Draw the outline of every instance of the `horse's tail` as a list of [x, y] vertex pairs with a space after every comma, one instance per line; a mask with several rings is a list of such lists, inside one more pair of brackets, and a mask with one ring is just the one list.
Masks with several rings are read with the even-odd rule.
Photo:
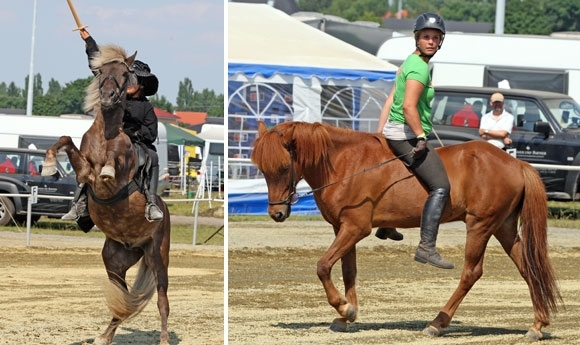
[[548, 256], [547, 239], [547, 228], [548, 208], [545, 188], [537, 171], [527, 163], [522, 163], [525, 187], [520, 219], [521, 235], [523, 250], [523, 273], [529, 287], [535, 311], [540, 315], [545, 323], [549, 325], [550, 312], [556, 312], [558, 308], [558, 302], [562, 301], [551, 262]]
[[118, 283], [113, 281], [109, 281], [108, 288], [105, 294], [108, 306], [114, 317], [123, 321], [135, 316], [143, 310], [154, 294], [156, 289], [155, 279], [152, 271], [142, 259], [137, 275], [133, 284], [129, 291]]

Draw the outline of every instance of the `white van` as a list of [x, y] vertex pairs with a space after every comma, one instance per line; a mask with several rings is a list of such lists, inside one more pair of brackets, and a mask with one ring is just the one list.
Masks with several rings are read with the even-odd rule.
[[[576, 38], [526, 35], [511, 35], [447, 33], [441, 49], [430, 61], [432, 69], [432, 81], [434, 86], [484, 86], [547, 91], [567, 94], [576, 100], [580, 100], [580, 66], [573, 57], [580, 55], [580, 40]], [[414, 38], [409, 36], [388, 39], [378, 50], [376, 56], [399, 66], [415, 48]]]

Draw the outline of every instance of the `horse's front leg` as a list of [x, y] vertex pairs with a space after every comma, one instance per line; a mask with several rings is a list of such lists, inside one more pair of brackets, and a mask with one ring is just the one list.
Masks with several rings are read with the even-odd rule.
[[[325, 290], [329, 304], [334, 307], [341, 317], [334, 320], [331, 326], [331, 330], [336, 331], [346, 331], [347, 321], [352, 322], [356, 320], [358, 309], [358, 304], [355, 287], [356, 273], [356, 253], [355, 244], [370, 233], [370, 228], [366, 231], [362, 231], [357, 228], [349, 228], [342, 226], [337, 232], [335, 228], [336, 237], [332, 244], [322, 258], [318, 261], [317, 268], [317, 274]], [[342, 259], [343, 277], [345, 285], [346, 297], [342, 296], [332, 281], [331, 276], [331, 269], [338, 259]]]
[[86, 159], [82, 155], [72, 140], [71, 136], [61, 136], [56, 143], [47, 149], [46, 156], [41, 173], [42, 176], [51, 176], [57, 173], [57, 161], [56, 156], [59, 150], [64, 149], [68, 156], [70, 162], [77, 176], [77, 181], [81, 183], [84, 182], [89, 182], [88, 177], [90, 173], [90, 165]]
[[110, 179], [114, 180], [115, 178], [115, 163], [119, 155], [117, 151], [112, 150], [108, 150], [106, 153], [107, 159], [105, 165], [103, 166], [99, 175], [100, 178], [106, 180]]

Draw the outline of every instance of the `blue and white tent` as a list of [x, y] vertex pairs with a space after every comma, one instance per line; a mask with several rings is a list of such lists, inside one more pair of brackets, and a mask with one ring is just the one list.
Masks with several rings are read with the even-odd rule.
[[[392, 86], [397, 67], [364, 51], [346, 43], [267, 5], [240, 3], [228, 3], [228, 167], [229, 171], [228, 190], [229, 214], [247, 214], [266, 213], [267, 207], [265, 185], [258, 172], [249, 161], [252, 145], [257, 133], [257, 120], [263, 121], [270, 127], [285, 121], [326, 122], [333, 125], [371, 132], [375, 131], [381, 108]], [[249, 206], [250, 199], [261, 212]], [[250, 183], [242, 181], [248, 179], [256, 180]], [[410, 54], [414, 47], [409, 47]]]

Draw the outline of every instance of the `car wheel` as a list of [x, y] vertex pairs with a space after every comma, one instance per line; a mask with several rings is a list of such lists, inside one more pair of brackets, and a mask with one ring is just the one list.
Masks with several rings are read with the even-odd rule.
[[8, 198], [2, 197], [0, 197], [0, 226], [4, 226], [10, 223], [11, 220], [15, 210], [13, 202]]

